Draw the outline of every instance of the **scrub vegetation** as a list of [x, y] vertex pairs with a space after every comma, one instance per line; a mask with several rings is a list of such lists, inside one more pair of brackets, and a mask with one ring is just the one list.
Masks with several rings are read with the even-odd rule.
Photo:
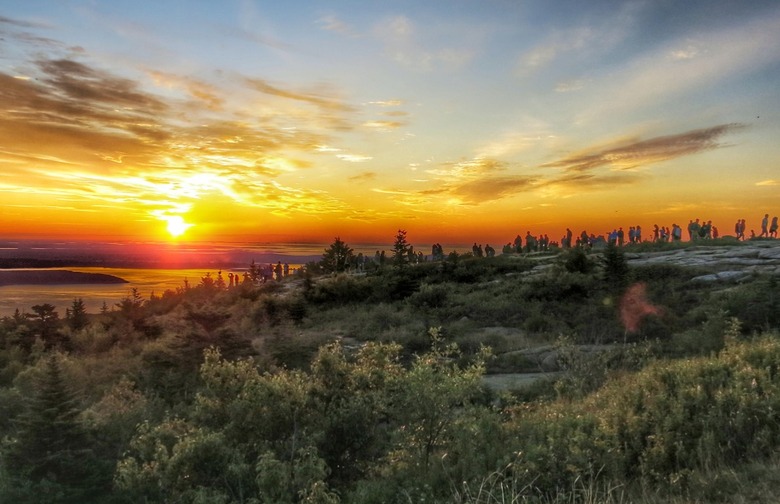
[[[49, 304], [0, 320], [0, 502], [201, 503], [623, 503], [766, 502], [780, 491], [776, 454], [780, 444], [780, 301], [777, 277], [757, 275], [738, 285], [690, 282], [705, 270], [668, 264], [630, 267], [619, 247], [596, 252], [579, 249], [480, 258], [452, 253], [439, 261], [418, 262], [400, 231], [391, 256], [381, 263], [366, 260], [356, 272], [350, 247], [337, 238], [320, 263], [281, 280], [228, 286], [208, 274], [198, 283], [146, 299], [133, 290], [121, 303], [90, 314], [76, 298], [63, 316]], [[497, 387], [499, 377], [532, 375], [536, 379]]]

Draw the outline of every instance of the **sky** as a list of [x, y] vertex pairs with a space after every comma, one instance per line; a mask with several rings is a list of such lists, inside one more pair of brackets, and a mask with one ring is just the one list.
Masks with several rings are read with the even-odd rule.
[[528, 231], [558, 240], [567, 228], [601, 234], [617, 227], [687, 224], [690, 219], [712, 220], [722, 234], [733, 234], [735, 219], [746, 218], [748, 228], [758, 230], [763, 213], [780, 214], [780, 2], [757, 0], [559, 1], [553, 0], [395, 1], [103, 0], [0, 1], [0, 238], [119, 242], [331, 242], [336, 235], [349, 243], [392, 243], [398, 229], [406, 230], [410, 243], [490, 243], [497, 247]]

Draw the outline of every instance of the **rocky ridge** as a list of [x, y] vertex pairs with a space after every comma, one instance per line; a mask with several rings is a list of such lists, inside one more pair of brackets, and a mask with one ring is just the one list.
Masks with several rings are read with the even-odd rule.
[[627, 252], [625, 256], [629, 265], [675, 264], [679, 266], [698, 267], [712, 272], [695, 277], [691, 281], [739, 281], [756, 274], [780, 275], [780, 240], [751, 240], [746, 242], [729, 246], [699, 245], [666, 251], [638, 253]]

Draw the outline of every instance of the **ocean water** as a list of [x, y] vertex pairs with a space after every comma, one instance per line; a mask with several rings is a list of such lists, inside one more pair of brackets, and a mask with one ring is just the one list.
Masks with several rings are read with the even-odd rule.
[[[220, 270], [210, 270], [206, 268], [190, 269], [148, 269], [126, 268], [84, 268], [75, 267], [71, 268], [57, 268], [71, 271], [108, 274], [125, 279], [129, 283], [119, 284], [32, 285], [18, 285], [0, 286], [0, 316], [8, 316], [13, 314], [17, 308], [22, 312], [32, 313], [31, 307], [38, 304], [48, 303], [56, 307], [60, 317], [65, 317], [65, 310], [71, 306], [74, 299], [81, 297], [89, 313], [96, 313], [100, 311], [104, 303], [110, 308], [131, 294], [134, 287], [145, 300], [152, 294], [161, 295], [167, 290], [173, 290], [184, 286], [185, 278], [191, 286], [197, 285], [202, 277], [209, 273], [215, 278]], [[223, 269], [222, 276], [228, 282], [228, 273], [233, 272], [243, 276], [244, 270], [234, 269]], [[292, 269], [301, 265], [291, 264]]]
[[[0, 258], [17, 257], [44, 259], [82, 259], [90, 257], [107, 257], [131, 259], [142, 252], [147, 259], [153, 255], [160, 264], [180, 263], [185, 264], [194, 258], [205, 264], [240, 264], [246, 266], [222, 269], [223, 277], [227, 283], [229, 271], [243, 275], [253, 259], [258, 265], [287, 261], [291, 268], [298, 268], [305, 263], [318, 260], [330, 244], [243, 244], [239, 246], [217, 246], [181, 247], [176, 250], [155, 248], [143, 252], [141, 245], [115, 244], [92, 244], [91, 248], [85, 248], [83, 244], [75, 243], [48, 242], [36, 243], [0, 242]], [[61, 318], [76, 298], [82, 298], [89, 313], [98, 313], [105, 303], [109, 309], [131, 294], [134, 287], [145, 300], [152, 294], [161, 295], [168, 289], [173, 290], [184, 285], [185, 278], [191, 286], [197, 285], [207, 272], [215, 278], [220, 267], [170, 267], [166, 269], [146, 267], [66, 267], [58, 268], [72, 271], [109, 274], [125, 279], [129, 283], [121, 284], [28, 285], [0, 286], [0, 317], [13, 315], [16, 309], [24, 313], [32, 313], [31, 307], [38, 304], [48, 303], [55, 306]], [[361, 253], [372, 258], [377, 250], [385, 250], [389, 257], [392, 253], [392, 244], [350, 244], [356, 254]], [[468, 251], [471, 247], [463, 245], [445, 246], [445, 253], [455, 250]], [[424, 245], [416, 248], [426, 254], [430, 253], [430, 245]]]

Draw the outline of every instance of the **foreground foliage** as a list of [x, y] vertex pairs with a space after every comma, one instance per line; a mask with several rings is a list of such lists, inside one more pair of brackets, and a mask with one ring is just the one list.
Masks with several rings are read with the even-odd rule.
[[[52, 307], [36, 305], [35, 316], [7, 317], [0, 322], [0, 502], [408, 503], [413, 502], [731, 502], [752, 495], [759, 501], [780, 487], [769, 476], [780, 441], [780, 346], [776, 280], [771, 277], [723, 290], [689, 282], [699, 271], [666, 265], [628, 268], [619, 249], [600, 256], [574, 250], [557, 256], [476, 258], [456, 256], [434, 263], [394, 262], [363, 275], [339, 274], [225, 288], [218, 276], [144, 301], [135, 291], [113, 310], [84, 315], [77, 300], [63, 321]], [[483, 378], [491, 369], [536, 370], [535, 364], [515, 351], [527, 345], [549, 345], [560, 374], [522, 390], [499, 392], [484, 387]], [[643, 317], [634, 332], [620, 325], [621, 296], [640, 282], [647, 303], [660, 308]], [[547, 262], [545, 273], [528, 276], [531, 260]], [[396, 240], [411, 258], [403, 233]]]

